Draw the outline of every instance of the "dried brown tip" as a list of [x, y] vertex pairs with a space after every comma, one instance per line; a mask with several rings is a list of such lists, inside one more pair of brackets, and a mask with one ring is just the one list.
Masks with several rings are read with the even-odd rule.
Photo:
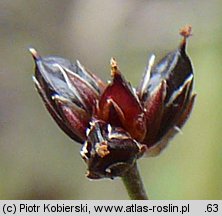
[[192, 36], [192, 32], [191, 34], [192, 29], [191, 25], [187, 25], [183, 27], [180, 31], [180, 35], [184, 37], [184, 38], [188, 38], [188, 37]]
[[181, 49], [185, 51], [186, 43], [186, 39], [191, 36], [192, 36], [192, 32], [191, 34], [192, 29], [191, 25], [187, 25], [185, 26], [182, 28], [181, 28], [180, 32], [179, 32], [182, 37], [183, 37], [182, 41], [180, 45]]
[[118, 71], [118, 67], [116, 59], [112, 57], [110, 61], [111, 71], [111, 76], [114, 76]]
[[30, 53], [31, 53], [34, 60], [38, 60], [40, 57], [40, 56], [34, 48], [29, 48]]

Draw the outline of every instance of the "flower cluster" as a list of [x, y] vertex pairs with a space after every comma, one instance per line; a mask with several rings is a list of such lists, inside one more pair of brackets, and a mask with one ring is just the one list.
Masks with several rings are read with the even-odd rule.
[[83, 67], [79, 60], [74, 64], [63, 58], [53, 56], [41, 57], [32, 47], [30, 50], [35, 61], [36, 68], [33, 78], [36, 87], [51, 115], [63, 131], [74, 140], [82, 144], [81, 155], [87, 164], [88, 168], [87, 176], [93, 179], [97, 179], [106, 177], [111, 178], [118, 176], [122, 176], [135, 162], [139, 158], [143, 155], [154, 156], [159, 154], [167, 145], [169, 141], [182, 127], [188, 118], [194, 104], [195, 94], [192, 93], [193, 79], [193, 70], [191, 62], [186, 53], [186, 47], [187, 39], [190, 35], [191, 27], [186, 27], [181, 32], [183, 38], [178, 48], [174, 51], [167, 54], [164, 58], [154, 65], [155, 56], [153, 54], [148, 63], [146, 70], [140, 83], [137, 88], [133, 88], [125, 79], [118, 67], [116, 60], [113, 57], [110, 62], [111, 66], [111, 73], [112, 81], [107, 83], [104, 82], [95, 75]]

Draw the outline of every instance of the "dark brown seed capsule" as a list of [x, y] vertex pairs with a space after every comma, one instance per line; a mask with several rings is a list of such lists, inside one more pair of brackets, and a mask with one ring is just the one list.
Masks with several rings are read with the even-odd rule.
[[37, 89], [47, 108], [50, 113], [62, 130], [68, 134], [74, 140], [82, 144], [81, 155], [87, 164], [88, 168], [87, 176], [93, 179], [106, 178], [113, 178], [117, 176], [123, 176], [135, 162], [139, 158], [143, 155], [145, 151], [148, 156], [154, 156], [159, 154], [167, 145], [172, 137], [182, 128], [189, 116], [193, 106], [196, 95], [192, 93], [193, 83], [193, 70], [191, 62], [186, 52], [187, 39], [191, 34], [191, 27], [187, 26], [180, 31], [183, 38], [178, 49], [169, 53], [156, 64], [154, 64], [155, 56], [151, 56], [145, 73], [136, 91], [125, 79], [119, 69], [115, 59], [111, 58], [111, 74], [112, 80], [106, 85], [95, 75], [84, 68], [78, 61], [74, 64], [67, 60], [59, 57], [40, 57], [34, 49], [30, 49], [36, 64], [35, 74], [33, 78]]
[[57, 123], [62, 129], [65, 132], [73, 139], [78, 142], [82, 143], [86, 138], [85, 132], [89, 124], [91, 117], [94, 104], [95, 104], [104, 88], [105, 84], [97, 77], [86, 70], [78, 61], [74, 64], [63, 58], [50, 56], [41, 58], [34, 49], [30, 49], [36, 64], [35, 75], [33, 78], [37, 89], [50, 113]]

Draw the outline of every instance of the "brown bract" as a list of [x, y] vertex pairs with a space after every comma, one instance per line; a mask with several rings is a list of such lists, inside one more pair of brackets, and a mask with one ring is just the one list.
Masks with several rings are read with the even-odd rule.
[[97, 179], [106, 177], [111, 178], [118, 176], [123, 176], [128, 169], [134, 165], [135, 161], [145, 153], [149, 156], [156, 156], [166, 147], [170, 140], [182, 127], [188, 118], [194, 104], [195, 96], [192, 92], [193, 84], [193, 70], [191, 62], [186, 53], [187, 38], [191, 35], [191, 27], [188, 26], [182, 29], [180, 33], [183, 37], [178, 49], [169, 53], [156, 64], [154, 64], [154, 55], [151, 56], [146, 70], [140, 83], [137, 88], [133, 88], [125, 79], [118, 66], [116, 61], [113, 57], [110, 62], [111, 66], [111, 73], [112, 81], [106, 84], [98, 78], [95, 74], [88, 71], [78, 61], [74, 64], [63, 58], [51, 56], [42, 58], [34, 49], [30, 49], [36, 64], [35, 74], [33, 78], [37, 89], [43, 100], [49, 112], [63, 131], [74, 140], [82, 144], [81, 155], [87, 164], [88, 168], [87, 175], [90, 178]]

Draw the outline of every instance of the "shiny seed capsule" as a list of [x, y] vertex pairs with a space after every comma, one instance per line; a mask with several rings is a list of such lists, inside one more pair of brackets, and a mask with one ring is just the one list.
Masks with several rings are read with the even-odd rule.
[[33, 81], [49, 112], [60, 127], [66, 134], [74, 140], [82, 144], [82, 146], [80, 154], [88, 166], [87, 177], [94, 179], [105, 178], [113, 178], [117, 176], [122, 176], [135, 162], [139, 158], [145, 153], [149, 156], [156, 156], [166, 147], [170, 140], [182, 127], [188, 118], [192, 109], [196, 95], [192, 93], [193, 83], [193, 68], [190, 60], [186, 52], [187, 39], [191, 34], [191, 28], [187, 26], [180, 31], [183, 38], [179, 46], [176, 50], [169, 53], [155, 65], [155, 55], [152, 55], [148, 63], [147, 68], [139, 85], [136, 90], [126, 81], [119, 68], [115, 59], [111, 58], [111, 73], [112, 81], [107, 84], [102, 81], [94, 74], [85, 69], [78, 60], [74, 64], [63, 58], [51, 56], [47, 57], [41, 57], [32, 47], [30, 50], [35, 61], [35, 74], [33, 77]]

